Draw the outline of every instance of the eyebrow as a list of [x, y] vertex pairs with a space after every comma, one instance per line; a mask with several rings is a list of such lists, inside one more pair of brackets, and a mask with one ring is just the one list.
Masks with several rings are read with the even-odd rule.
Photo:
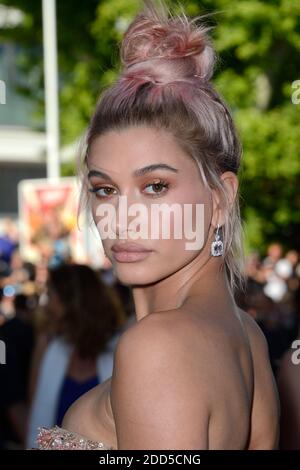
[[[158, 169], [171, 171], [177, 173], [178, 173], [178, 169], [175, 168], [170, 166], [171, 165], [160, 163], [162, 164], [153, 164], [136, 170], [132, 173], [134, 177], [138, 177], [154, 171]], [[107, 180], [112, 182], [112, 181], [111, 177], [107, 174], [99, 170], [90, 170], [87, 175], [88, 179], [89, 179], [94, 176], [101, 177]]]

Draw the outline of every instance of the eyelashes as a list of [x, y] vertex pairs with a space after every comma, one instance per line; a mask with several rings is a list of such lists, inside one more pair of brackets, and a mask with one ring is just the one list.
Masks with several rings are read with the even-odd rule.
[[105, 195], [101, 194], [103, 195], [98, 194], [99, 191], [104, 190], [113, 190], [115, 189], [110, 187], [104, 186], [100, 186], [102, 187], [97, 187], [89, 188], [88, 191], [96, 195], [96, 197], [103, 198], [105, 198], [111, 195], [111, 193]]
[[162, 190], [156, 193], [156, 191], [153, 192], [155, 193], [146, 193], [149, 194], [154, 195], [154, 197], [159, 196], [164, 193], [168, 190], [170, 185], [168, 182], [161, 180], [160, 180], [157, 182], [151, 183], [145, 186], [145, 188], [152, 187], [156, 187], [162, 188]]
[[[144, 190], [147, 195], [150, 195], [150, 197], [159, 197], [163, 194], [167, 192], [171, 184], [163, 180], [159, 180], [154, 182], [153, 182], [145, 186], [143, 192]], [[105, 199], [117, 193], [116, 189], [110, 186], [100, 185], [102, 186], [97, 186], [90, 188], [88, 188], [88, 191], [95, 195], [96, 197], [101, 199]], [[149, 192], [145, 191], [148, 188], [152, 188], [155, 190], [151, 192]], [[102, 190], [102, 195], [101, 193]]]

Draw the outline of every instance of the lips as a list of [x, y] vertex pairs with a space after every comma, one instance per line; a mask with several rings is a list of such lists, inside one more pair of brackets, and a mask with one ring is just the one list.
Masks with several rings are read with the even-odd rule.
[[117, 243], [113, 245], [111, 249], [112, 249], [114, 257], [118, 262], [124, 263], [141, 261], [148, 257], [152, 251], [143, 247], [142, 245], [136, 243], [130, 242], [126, 242], [124, 243]]
[[153, 251], [148, 249], [147, 249], [140, 245], [139, 244], [130, 242], [131, 243], [117, 243], [112, 246], [111, 250], [117, 253], [124, 252], [131, 252], [137, 253], [148, 252]]

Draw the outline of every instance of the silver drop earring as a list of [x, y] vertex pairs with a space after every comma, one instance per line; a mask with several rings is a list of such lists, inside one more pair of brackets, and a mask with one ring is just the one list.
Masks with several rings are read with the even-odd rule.
[[219, 230], [220, 227], [218, 223], [217, 228], [217, 230], [215, 236], [215, 240], [212, 242], [211, 247], [211, 252], [212, 256], [219, 256], [223, 255], [224, 250], [223, 241], [220, 239]]

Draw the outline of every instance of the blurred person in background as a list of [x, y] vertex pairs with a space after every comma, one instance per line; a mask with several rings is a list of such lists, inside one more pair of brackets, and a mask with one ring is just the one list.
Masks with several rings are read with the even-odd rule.
[[14, 222], [11, 219], [7, 218], [3, 222], [2, 232], [0, 235], [0, 275], [3, 276], [8, 274], [10, 269], [11, 258], [13, 253], [15, 249], [18, 245], [18, 235], [17, 228]]
[[282, 359], [277, 377], [277, 381], [281, 404], [280, 440], [280, 449], [285, 450], [300, 450], [300, 374], [300, 333], [296, 342], [293, 342], [290, 349], [286, 351]]
[[75, 264], [66, 264], [49, 270], [47, 285], [47, 292], [48, 300], [45, 307], [48, 316], [44, 330], [39, 336], [37, 341], [32, 364], [30, 390], [30, 394], [32, 402], [27, 439], [27, 447], [34, 447], [39, 426], [60, 425], [65, 413], [73, 402], [83, 394], [112, 375], [114, 347], [120, 333], [125, 326], [127, 319], [120, 300], [113, 289], [102, 282], [99, 274], [91, 268], [85, 265]]
[[257, 252], [253, 252], [248, 255], [245, 266], [246, 278], [246, 287], [244, 292], [237, 292], [236, 299], [238, 304], [253, 316], [265, 334], [268, 343], [272, 367], [275, 374], [276, 373], [283, 355], [288, 349], [291, 343], [298, 336], [299, 320], [299, 275], [297, 274], [298, 254], [297, 250], [289, 250], [283, 257], [283, 249], [280, 243], [272, 243], [267, 250], [267, 255], [262, 261]]
[[292, 310], [296, 316], [298, 329], [297, 336], [291, 343], [291, 347], [286, 351], [281, 360], [279, 370], [277, 376], [277, 380], [281, 403], [281, 415], [280, 448], [284, 450], [300, 450], [300, 396], [299, 392], [300, 388], [300, 331], [299, 326], [300, 304], [299, 300], [300, 294], [300, 287], [299, 253], [295, 250], [289, 250], [286, 254], [284, 259], [288, 263], [282, 267], [288, 274], [286, 280], [288, 288], [287, 305], [287, 315]]
[[246, 259], [245, 266], [245, 272], [247, 280], [247, 286], [252, 289], [256, 291], [260, 291], [265, 280], [264, 276], [261, 269], [261, 259], [259, 253], [254, 251], [248, 255]]
[[[11, 310], [9, 318], [2, 312], [2, 325], [0, 325], [0, 340], [4, 341], [6, 352], [6, 363], [0, 366], [0, 438], [3, 448], [23, 448], [25, 440], [29, 403], [28, 395], [29, 377], [29, 370], [34, 343], [34, 334], [31, 319], [32, 312], [35, 306], [35, 298], [21, 294], [13, 294], [9, 290], [10, 294], [9, 299], [11, 303]], [[2, 293], [1, 306], [5, 298], [5, 289]]]
[[283, 323], [281, 311], [277, 303], [263, 292], [256, 295], [254, 303], [257, 313], [257, 321], [265, 336], [268, 343], [270, 359], [274, 375], [276, 375], [281, 359], [286, 350], [288, 349], [291, 342], [294, 337], [294, 330]]
[[276, 263], [282, 258], [283, 249], [281, 243], [277, 242], [274, 242], [269, 245], [267, 250], [267, 254], [265, 258], [263, 259], [262, 263], [263, 267], [274, 268]]
[[127, 325], [128, 325], [136, 321], [133, 297], [131, 289], [126, 285], [120, 282], [116, 276], [111, 262], [108, 257], [104, 253], [104, 261], [100, 269], [100, 273], [101, 277], [104, 283], [114, 288], [117, 292], [124, 308], [128, 318]]
[[298, 324], [299, 322], [300, 306], [300, 272], [299, 251], [292, 249], [287, 252], [285, 257], [287, 261], [291, 264], [291, 274], [287, 280], [288, 288], [292, 301], [294, 304], [294, 308], [296, 312], [297, 316]]

